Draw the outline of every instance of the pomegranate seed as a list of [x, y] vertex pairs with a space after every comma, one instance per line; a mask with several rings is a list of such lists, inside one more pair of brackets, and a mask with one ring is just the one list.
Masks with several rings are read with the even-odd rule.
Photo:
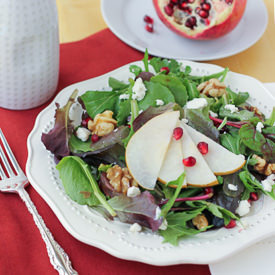
[[170, 4], [174, 5], [178, 4], [179, 1], [177, 0], [170, 0]]
[[257, 201], [259, 199], [257, 193], [253, 192], [251, 194], [250, 192], [250, 197], [251, 201]]
[[208, 144], [205, 142], [199, 142], [197, 146], [197, 147], [200, 152], [200, 153], [204, 155], [208, 153]]
[[236, 221], [232, 219], [231, 219], [229, 223], [227, 224], [229, 225], [225, 225], [225, 228], [230, 229], [235, 227], [236, 225]]
[[184, 2], [180, 5], [180, 8], [185, 9], [187, 7], [188, 3]]
[[160, 70], [160, 72], [165, 72], [165, 74], [168, 74], [170, 71], [169, 67], [162, 67]]
[[233, 0], [225, 0], [226, 3], [230, 5], [233, 3]]
[[183, 9], [183, 11], [189, 14], [193, 13], [192, 12], [192, 9], [189, 7], [187, 7]]
[[188, 3], [194, 3], [195, 0], [187, 0]]
[[148, 23], [149, 24], [153, 24], [154, 22], [153, 18], [149, 17], [151, 16], [145, 15], [144, 18], [144, 22]]
[[250, 199], [248, 199], [248, 201], [251, 205], [252, 200]]
[[208, 11], [204, 10], [201, 9], [198, 13], [200, 17], [205, 18], [207, 18], [209, 15]]
[[193, 27], [196, 26], [197, 22], [197, 20], [195, 16], [191, 16], [193, 17], [188, 18], [185, 23], [185, 26], [191, 29], [195, 28]]
[[208, 25], [210, 24], [210, 20], [209, 19], [205, 19], [205, 24]]
[[91, 137], [92, 142], [94, 143], [98, 141], [99, 140], [99, 136], [95, 134], [94, 133]]
[[184, 165], [184, 166], [191, 167], [195, 165], [196, 163], [196, 159], [194, 157], [190, 156], [191, 157], [188, 157], [182, 160], [182, 161]]
[[165, 13], [169, 16], [172, 16], [174, 11], [173, 8], [173, 6], [172, 8], [169, 4], [165, 6], [164, 9]]
[[212, 187], [208, 187], [204, 189], [204, 193], [207, 195], [207, 194], [214, 193], [214, 189]]
[[180, 127], [176, 127], [173, 132], [173, 138], [176, 140], [178, 140], [182, 137], [183, 133], [183, 129]]
[[91, 117], [87, 117], [87, 118], [82, 120], [81, 124], [83, 127], [87, 127], [88, 126], [88, 122], [93, 119], [89, 118]]
[[151, 24], [147, 24], [145, 28], [148, 32], [153, 33], [154, 29], [153, 30], [153, 25]]
[[208, 3], [203, 3], [201, 6], [203, 10], [208, 11], [211, 9], [211, 5]]

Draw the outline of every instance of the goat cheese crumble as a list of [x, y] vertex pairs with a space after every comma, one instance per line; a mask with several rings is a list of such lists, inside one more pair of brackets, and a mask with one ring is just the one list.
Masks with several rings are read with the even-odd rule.
[[137, 223], [135, 223], [131, 225], [129, 230], [131, 231], [129, 232], [136, 233], [137, 233], [141, 231], [142, 229], [142, 227]]
[[135, 186], [132, 186], [128, 188], [127, 192], [127, 196], [130, 197], [135, 197], [139, 195], [141, 194], [139, 193], [141, 193], [139, 188]]
[[210, 110], [209, 111], [210, 116], [214, 117], [214, 118], [218, 117], [218, 114]]
[[161, 106], [164, 105], [164, 101], [160, 99], [156, 99], [156, 104], [157, 106]]
[[275, 174], [272, 174], [265, 179], [266, 180], [261, 181], [263, 187], [266, 192], [271, 192], [272, 190], [272, 188], [275, 183]]
[[79, 127], [76, 132], [76, 134], [77, 138], [84, 142], [88, 140], [88, 139], [91, 134], [91, 132], [87, 129], [83, 127]]
[[192, 100], [187, 102], [187, 106], [186, 104], [187, 109], [197, 109], [205, 107], [208, 105], [207, 100], [204, 98], [195, 98]]
[[237, 186], [232, 184], [228, 184], [228, 189], [232, 191], [237, 191], [238, 189], [238, 187]]
[[231, 104], [228, 104], [224, 106], [225, 109], [230, 111], [231, 113], [235, 113], [239, 111], [239, 110], [235, 105]]
[[166, 230], [168, 226], [168, 223], [166, 219], [164, 219], [160, 227], [159, 226], [159, 230]]
[[258, 122], [256, 126], [256, 130], [261, 133], [263, 128], [264, 128], [264, 126], [262, 122]]
[[133, 93], [132, 98], [137, 100], [139, 101], [143, 99], [145, 97], [146, 91], [147, 90], [141, 78], [138, 78], [135, 82], [134, 87], [133, 85], [132, 91]]
[[251, 204], [247, 201], [249, 200], [241, 200], [237, 209], [236, 208], [236, 213], [240, 216], [242, 217], [243, 216], [247, 215], [250, 211]]
[[128, 94], [121, 94], [119, 97], [119, 99], [129, 99], [130, 95]]

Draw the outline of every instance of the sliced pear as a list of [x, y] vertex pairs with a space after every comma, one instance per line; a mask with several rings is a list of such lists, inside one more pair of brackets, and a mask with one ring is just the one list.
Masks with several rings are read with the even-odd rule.
[[206, 142], [208, 145], [208, 153], [203, 156], [211, 170], [213, 171], [215, 175], [226, 175], [231, 174], [237, 171], [242, 168], [245, 164], [245, 157], [242, 155], [237, 155], [231, 152], [222, 146], [198, 131], [191, 127], [183, 123], [184, 128], [189, 134], [196, 145], [200, 142]]
[[194, 143], [185, 127], [184, 123], [181, 123], [181, 126], [184, 130], [183, 135], [181, 139], [182, 143], [182, 146], [183, 158], [186, 158], [191, 156], [195, 158], [196, 159], [196, 163], [194, 166], [190, 167], [185, 167], [186, 176], [187, 184], [193, 186], [199, 187], [203, 187], [217, 185], [218, 181], [216, 177], [207, 164], [202, 155], [197, 148], [196, 144]]
[[[169, 182], [177, 179], [185, 170], [184, 166], [182, 162], [183, 157], [182, 150], [181, 140], [178, 140], [172, 139], [169, 146], [164, 160], [160, 171], [158, 179], [163, 183], [165, 184]], [[185, 183], [183, 185], [184, 188], [187, 184], [185, 179]]]
[[173, 131], [179, 118], [179, 111], [174, 111], [172, 112], [164, 113], [151, 119], [140, 128], [132, 137], [127, 145], [125, 157], [127, 166], [132, 176], [143, 188], [151, 190], [154, 189], [162, 164], [172, 137]]

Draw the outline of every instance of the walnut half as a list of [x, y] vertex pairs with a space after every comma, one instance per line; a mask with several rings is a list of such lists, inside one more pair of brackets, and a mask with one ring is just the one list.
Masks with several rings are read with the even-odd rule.
[[275, 163], [267, 163], [267, 161], [259, 156], [255, 154], [251, 157], [256, 160], [257, 160], [257, 164], [255, 166], [254, 164], [254, 169], [260, 173], [266, 176], [272, 175], [271, 174], [275, 173]]
[[97, 135], [100, 136], [104, 136], [112, 132], [117, 124], [117, 122], [116, 120], [112, 118], [114, 112], [107, 110], [102, 113], [95, 116], [94, 120], [89, 120], [88, 124], [88, 128], [92, 133]]
[[194, 218], [192, 220], [193, 225], [198, 229], [200, 230], [207, 227], [208, 225], [208, 221], [204, 214], [200, 214], [198, 215]]
[[125, 194], [126, 196], [128, 188], [132, 186], [138, 186], [137, 182], [135, 181], [129, 173], [128, 169], [126, 168], [121, 168], [120, 166], [116, 165], [107, 170], [107, 178], [109, 179], [110, 183], [114, 188], [116, 192]]
[[215, 78], [213, 78], [208, 81], [202, 83], [198, 85], [197, 90], [198, 88], [199, 92], [207, 96], [215, 97], [219, 97], [227, 93], [226, 90], [226, 85], [222, 82]]

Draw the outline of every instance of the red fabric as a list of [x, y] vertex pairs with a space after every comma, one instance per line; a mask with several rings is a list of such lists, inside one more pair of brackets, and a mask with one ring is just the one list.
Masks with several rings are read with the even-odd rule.
[[[0, 274], [57, 274], [51, 265], [47, 254], [45, 245], [34, 223], [32, 218], [24, 204], [17, 195], [0, 193]], [[210, 274], [208, 266], [190, 265], [181, 265], [166, 267], [157, 267], [135, 262], [118, 259], [98, 249], [80, 242], [71, 236], [63, 227], [50, 208], [34, 189], [30, 185], [27, 189], [40, 214], [55, 238], [69, 255], [75, 269], [81, 274], [188, 274]], [[58, 91], [73, 83], [100, 75], [133, 61], [140, 60], [143, 54], [129, 47], [118, 39], [108, 30], [104, 30], [81, 41], [61, 45], [60, 75]], [[0, 108], [0, 126], [9, 142], [21, 166], [25, 167], [27, 156], [26, 139], [33, 127], [35, 119], [39, 112], [48, 104], [26, 111], [13, 111]]]

